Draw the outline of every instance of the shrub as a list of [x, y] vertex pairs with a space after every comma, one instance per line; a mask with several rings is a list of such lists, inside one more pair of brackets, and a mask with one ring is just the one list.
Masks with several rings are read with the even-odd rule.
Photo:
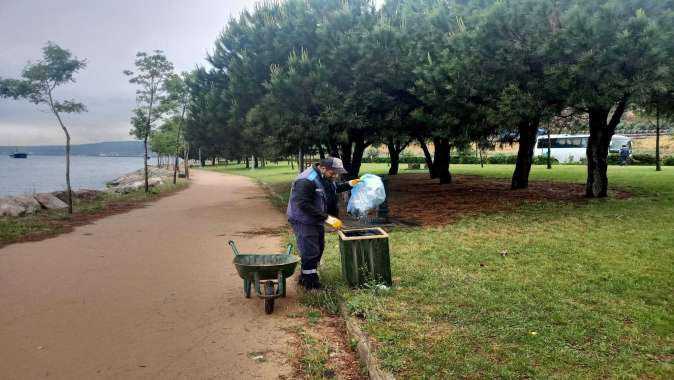
[[[534, 157], [532, 163], [535, 165], [547, 165], [547, 155], [539, 155]], [[551, 163], [554, 164], [559, 164], [559, 162], [555, 157], [551, 157]]]
[[667, 156], [662, 160], [662, 164], [666, 166], [674, 166], [674, 156]]
[[466, 155], [464, 156], [459, 156], [459, 163], [462, 164], [479, 164], [480, 162], [480, 158], [473, 155]]
[[631, 158], [631, 160], [630, 164], [635, 165], [654, 165], [656, 164], [656, 160], [654, 155], [650, 154], [633, 154]]
[[424, 157], [415, 156], [409, 155], [404, 155], [400, 157], [400, 163], [414, 163], [425, 164], [426, 162]]
[[370, 162], [376, 162], [376, 160], [381, 157], [379, 157], [379, 152], [377, 148], [371, 146], [365, 150], [363, 159], [367, 158]]
[[487, 163], [492, 164], [512, 164], [516, 163], [516, 155], [511, 155], [498, 154], [488, 157], [487, 162]]

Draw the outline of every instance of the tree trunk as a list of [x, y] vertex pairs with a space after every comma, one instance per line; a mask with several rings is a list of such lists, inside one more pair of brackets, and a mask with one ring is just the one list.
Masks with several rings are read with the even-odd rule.
[[330, 156], [338, 158], [342, 159], [339, 153], [339, 148], [338, 144], [333, 141], [329, 141], [328, 145]]
[[205, 166], [205, 159], [202, 159], [202, 155], [201, 148], [199, 148], [198, 151], [198, 156], [201, 167]]
[[424, 153], [424, 155], [427, 167], [431, 179], [437, 178], [437, 175], [434, 169], [434, 164], [429, 150], [427, 145], [423, 139], [419, 138], [417, 139]]
[[304, 164], [305, 166], [304, 157], [304, 152], [303, 147], [300, 147], [298, 153], [298, 169], [299, 173], [302, 173], [304, 170]]
[[325, 151], [322, 145], [323, 144], [318, 144], [318, 146], [319, 156], [322, 161], [323, 158], [324, 160], [326, 156]]
[[388, 174], [391, 175], [397, 175], [399, 170], [399, 161], [400, 153], [395, 145], [395, 144], [391, 138], [387, 144], [390, 158], [390, 166]]
[[253, 156], [253, 168], [255, 169], [259, 168], [259, 163], [258, 158], [257, 156]]
[[608, 184], [607, 175], [607, 168], [608, 146], [610, 142], [610, 136], [607, 137], [607, 131], [603, 129], [598, 129], [593, 132], [592, 127], [592, 121], [590, 121], [591, 131], [586, 152], [588, 164], [588, 170], [586, 186], [586, 197], [606, 197]]
[[367, 146], [364, 141], [360, 138], [355, 141], [355, 146], [353, 150], [353, 154], [351, 160], [350, 166], [345, 168], [349, 173], [345, 176], [350, 179], [358, 178], [361, 165], [362, 165], [362, 160], [365, 150]]
[[68, 213], [72, 215], [73, 213], [73, 204], [71, 184], [70, 177], [70, 143], [71, 139], [68, 131], [61, 119], [59, 114], [55, 108], [51, 93], [49, 91], [49, 103], [52, 112], [55, 116], [66, 137], [65, 157], [66, 159], [66, 191], [68, 207]]
[[184, 170], [185, 172], [185, 178], [188, 179], [189, 179], [189, 146], [187, 143], [184, 149], [185, 151], [184, 167], [185, 166]]
[[410, 140], [404, 143], [400, 142], [396, 143], [394, 138], [389, 138], [387, 145], [389, 151], [390, 161], [389, 175], [397, 175], [399, 170], [400, 153], [410, 144]]
[[64, 127], [64, 131], [66, 132], [66, 150], [65, 148], [66, 154], [66, 185], [68, 209], [68, 213], [71, 214], [73, 213], [73, 205], [72, 192], [70, 178], [70, 135]]
[[246, 156], [245, 159], [245, 167], [246, 169], [250, 169], [250, 161], [248, 156]]
[[547, 169], [551, 169], [552, 168], [551, 155], [551, 150], [552, 146], [551, 139], [551, 134], [550, 129], [551, 131], [550, 125], [548, 125], [547, 135], [548, 141], [547, 160]]
[[655, 154], [656, 166], [656, 171], [661, 171], [660, 154], [660, 124], [659, 109], [659, 105], [660, 104], [656, 105], [656, 150]]
[[589, 117], [590, 136], [588, 140], [588, 146], [586, 150], [588, 171], [586, 185], [586, 197], [606, 197], [608, 188], [607, 165], [610, 141], [623, 113], [624, 113], [627, 103], [627, 98], [623, 98], [618, 104], [610, 121], [607, 120], [610, 110], [601, 107], [591, 108], [588, 113]]
[[528, 187], [528, 181], [532, 163], [534, 146], [535, 146], [537, 132], [539, 124], [537, 120], [521, 121], [518, 127], [520, 137], [519, 146], [515, 169], [512, 178], [511, 185], [511, 189], [524, 189]]
[[350, 169], [352, 154], [352, 142], [350, 139], [349, 142], [341, 144], [341, 152], [340, 156], [347, 171]]
[[216, 165], [216, 161], [217, 157], [214, 156], [211, 158], [212, 166], [215, 166]]
[[179, 164], [179, 160], [177, 152], [176, 153], [174, 162], [173, 179], [173, 184], [175, 185], [177, 181], [177, 175]]
[[451, 183], [452, 178], [449, 169], [450, 153], [450, 149], [449, 140], [445, 138], [437, 138], [437, 137], [433, 139], [435, 148], [433, 164], [434, 170], [435, 175], [436, 173], [436, 178], [439, 178], [440, 184], [447, 184]]
[[147, 144], [148, 136], [149, 135], [145, 134], [144, 139], [144, 180], [145, 192], [147, 193], [149, 192], [148, 173], [148, 148]]

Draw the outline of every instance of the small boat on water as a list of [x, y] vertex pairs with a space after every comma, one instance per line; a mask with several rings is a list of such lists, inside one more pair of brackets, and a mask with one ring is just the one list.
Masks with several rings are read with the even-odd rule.
[[16, 152], [9, 155], [12, 158], [17, 158], [24, 159], [28, 157], [28, 153]]

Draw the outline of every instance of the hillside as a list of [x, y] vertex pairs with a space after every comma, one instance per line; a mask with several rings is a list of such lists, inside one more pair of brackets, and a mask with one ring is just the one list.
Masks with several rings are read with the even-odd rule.
[[[71, 155], [94, 156], [143, 156], [143, 144], [139, 141], [119, 141], [115, 142], [106, 142], [87, 144], [71, 145]], [[16, 151], [29, 153], [31, 155], [56, 155], [60, 156], [64, 154], [66, 148], [62, 145], [44, 145], [40, 146], [0, 146], [0, 154], [7, 155]]]

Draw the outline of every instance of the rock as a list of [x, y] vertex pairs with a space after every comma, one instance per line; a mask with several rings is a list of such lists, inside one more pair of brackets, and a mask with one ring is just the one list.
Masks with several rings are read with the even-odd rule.
[[[145, 183], [143, 169], [125, 175], [107, 183], [108, 191], [122, 193], [126, 193], [143, 188]], [[163, 177], [172, 176], [172, 172], [165, 169], [149, 168], [148, 173], [148, 186], [153, 187], [164, 183]]]
[[8, 216], [15, 217], [20, 216], [25, 214], [26, 208], [18, 204], [12, 199], [8, 197], [0, 198], [0, 216]]
[[81, 189], [73, 192], [74, 196], [75, 199], [82, 200], [95, 200], [99, 198], [104, 192], [103, 191], [87, 189]]
[[[72, 193], [73, 199], [82, 200], [93, 200], [97, 199], [100, 195], [104, 193], [103, 191], [87, 189], [81, 189], [79, 190], [73, 190]], [[56, 192], [52, 192], [52, 194], [62, 201], [67, 203], [67, 196], [65, 191], [58, 191]]]
[[32, 197], [11, 197], [9, 198], [14, 198], [15, 202], [16, 202], [25, 208], [25, 213], [28, 214], [33, 214], [42, 208], [39, 202]]
[[33, 197], [25, 197], [7, 196], [9, 197], [0, 198], [0, 216], [10, 216], [14, 217], [29, 214], [33, 214], [41, 209], [41, 205]]
[[121, 193], [127, 193], [131, 191], [137, 190], [144, 187], [144, 180], [140, 181], [137, 181], [129, 183], [122, 184], [118, 186], [111, 189], [113, 191]]
[[46, 209], [63, 209], [68, 207], [67, 203], [66, 203], [58, 198], [53, 194], [49, 193], [37, 193], [33, 198], [38, 201], [41, 206]]
[[161, 177], [150, 177], [148, 180], [148, 184], [151, 188], [152, 187], [163, 184], [163, 181]]

